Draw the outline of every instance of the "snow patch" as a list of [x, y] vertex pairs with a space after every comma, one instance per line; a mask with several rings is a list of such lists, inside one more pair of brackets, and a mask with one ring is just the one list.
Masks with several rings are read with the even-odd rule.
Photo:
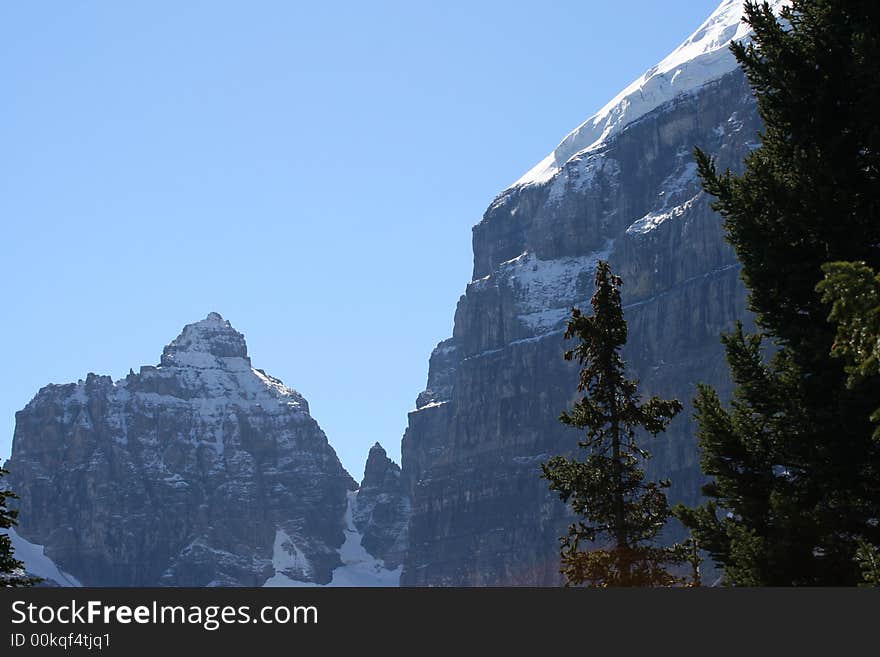
[[428, 409], [442, 406], [448, 403], [450, 400], [443, 400], [441, 401], [433, 401], [424, 405], [420, 406], [415, 409], [416, 411], [420, 411]]
[[599, 179], [614, 181], [619, 176], [620, 170], [619, 163], [612, 158], [606, 157], [604, 152], [593, 153], [572, 157], [570, 161], [571, 165], [567, 167], [553, 181], [548, 194], [548, 201], [557, 203], [563, 200], [568, 194], [575, 193], [581, 194], [586, 190], [594, 186]]
[[689, 151], [680, 151], [677, 155], [678, 160], [684, 162], [680, 169], [675, 172], [665, 179], [662, 185], [662, 189], [659, 195], [667, 200], [681, 194], [695, 185], [698, 179], [698, 168], [696, 162], [691, 158]]
[[554, 308], [527, 314], [519, 315], [519, 319], [524, 323], [532, 330], [541, 333], [545, 332], [550, 329], [567, 320], [570, 315], [570, 307]]
[[531, 253], [526, 253], [500, 266], [499, 272], [514, 290], [517, 300], [518, 318], [531, 330], [540, 333], [551, 329], [567, 318], [571, 307], [585, 301], [577, 298], [578, 290], [585, 288], [578, 281], [584, 276], [592, 276], [600, 260], [608, 260], [615, 241], [608, 239], [602, 249], [584, 256], [568, 257], [551, 260], [541, 260]]
[[[684, 150], [677, 154], [679, 164], [675, 171], [663, 181], [659, 195], [659, 206], [631, 224], [626, 230], [626, 234], [631, 236], [646, 235], [668, 220], [682, 216], [697, 201], [701, 194], [696, 163], [691, 159], [688, 151]], [[683, 197], [687, 199], [682, 202]]]
[[31, 543], [16, 533], [14, 528], [10, 527], [3, 532], [9, 535], [14, 551], [14, 558], [24, 563], [27, 573], [44, 579], [53, 581], [61, 586], [70, 587], [82, 587], [81, 583], [73, 576], [63, 571], [45, 554], [44, 546]]
[[296, 573], [308, 577], [313, 573], [311, 564], [306, 556], [285, 531], [279, 528], [276, 532], [273, 548], [273, 567], [276, 573], [264, 583], [264, 587], [279, 587], [290, 586], [289, 582], [294, 581], [289, 575]]
[[312, 587], [316, 586], [339, 587], [399, 587], [402, 565], [392, 571], [384, 567], [384, 563], [368, 553], [362, 545], [363, 536], [356, 529], [353, 518], [357, 503], [357, 491], [348, 491], [347, 496], [347, 506], [344, 518], [345, 526], [345, 539], [339, 550], [339, 555], [343, 565], [333, 570], [331, 582], [323, 586], [312, 582], [296, 580], [284, 575], [283, 570], [292, 568], [290, 564], [298, 559], [299, 549], [288, 539], [281, 538], [279, 551], [279, 534], [286, 536], [280, 529], [276, 535], [273, 562], [276, 574], [263, 585], [269, 587]]
[[630, 225], [626, 230], [626, 234], [633, 236], [640, 235], [646, 235], [668, 220], [682, 216], [696, 201], [700, 195], [699, 193], [684, 203], [668, 210], [659, 212], [655, 211], [647, 214]]

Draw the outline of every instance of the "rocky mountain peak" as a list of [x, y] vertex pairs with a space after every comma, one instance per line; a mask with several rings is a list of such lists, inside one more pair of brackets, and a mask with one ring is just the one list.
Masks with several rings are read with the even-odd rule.
[[406, 547], [410, 502], [401, 477], [401, 468], [389, 458], [380, 443], [376, 442], [370, 450], [365, 467], [364, 477], [357, 495], [357, 501], [353, 518], [355, 525], [363, 535], [362, 545], [371, 553], [382, 559], [386, 568], [394, 569], [401, 563]]
[[344, 469], [301, 395], [250, 363], [244, 337], [216, 312], [188, 326], [164, 350], [160, 366], [145, 365], [120, 380], [92, 374], [76, 383], [45, 386], [17, 416], [10, 466], [12, 486], [21, 493], [19, 539], [85, 585], [104, 586], [259, 586], [280, 575], [303, 583], [324, 584], [341, 564], [350, 491], [357, 485]]
[[365, 466], [364, 477], [361, 486], [362, 488], [385, 487], [387, 483], [395, 482], [399, 479], [400, 473], [400, 467], [388, 457], [386, 451], [379, 442], [376, 442], [369, 451], [368, 457]]
[[185, 326], [179, 336], [164, 348], [161, 360], [162, 366], [187, 365], [198, 366], [205, 363], [205, 356], [216, 358], [239, 358], [248, 359], [247, 347], [244, 335], [239, 332], [217, 312], [211, 312], [202, 320]]

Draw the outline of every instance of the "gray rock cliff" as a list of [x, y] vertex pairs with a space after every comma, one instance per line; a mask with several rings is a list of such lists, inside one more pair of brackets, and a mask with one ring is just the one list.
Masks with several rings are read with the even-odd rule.
[[383, 560], [386, 568], [395, 569], [402, 563], [407, 545], [407, 533], [410, 510], [410, 501], [401, 477], [400, 467], [388, 458], [384, 448], [377, 442], [370, 450], [365, 467], [364, 477], [357, 494], [357, 502], [354, 514], [354, 523], [363, 536], [362, 545], [371, 554]]
[[[340, 463], [302, 396], [261, 370], [252, 368], [243, 336], [216, 312], [189, 326], [163, 350], [159, 366], [145, 366], [118, 381], [92, 374], [75, 384], [45, 386], [17, 416], [10, 468], [10, 486], [21, 495], [19, 537], [45, 548], [45, 557], [86, 586], [260, 586], [275, 574], [304, 582], [327, 583], [340, 560], [348, 493], [358, 487]], [[298, 558], [282, 558], [284, 573], [277, 573], [279, 535], [286, 550]]]
[[[760, 122], [749, 86], [725, 46], [738, 33], [741, 3], [727, 0], [691, 39], [566, 139], [552, 155], [494, 200], [473, 232], [474, 272], [456, 309], [452, 337], [440, 343], [431, 355], [426, 390], [419, 395], [402, 442], [402, 468], [412, 507], [402, 585], [559, 585], [558, 540], [571, 520], [563, 503], [549, 492], [539, 466], [552, 455], [572, 453], [580, 436], [557, 419], [576, 399], [576, 366], [563, 360], [563, 331], [572, 305], [588, 308], [596, 262], [606, 258], [624, 279], [623, 297], [630, 338], [624, 356], [645, 393], [680, 399], [687, 406], [665, 434], [647, 443], [655, 458], [648, 463], [648, 475], [672, 478], [671, 501], [697, 502], [702, 481], [690, 404], [697, 382], [708, 382], [725, 395], [731, 392], [720, 334], [748, 315], [736, 257], [723, 238], [722, 224], [701, 189], [692, 154], [695, 145], [718, 157], [719, 168], [737, 169], [757, 142]], [[690, 76], [689, 85], [674, 86]]]

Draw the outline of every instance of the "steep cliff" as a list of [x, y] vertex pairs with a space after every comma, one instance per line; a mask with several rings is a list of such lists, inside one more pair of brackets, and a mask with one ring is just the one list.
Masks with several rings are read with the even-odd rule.
[[357, 494], [354, 523], [363, 535], [362, 545], [372, 554], [382, 559], [386, 567], [392, 569], [397, 568], [403, 561], [407, 545], [407, 533], [410, 510], [410, 501], [402, 480], [400, 467], [387, 457], [386, 450], [377, 442], [370, 450], [365, 467], [364, 477]]
[[[756, 143], [760, 124], [753, 95], [726, 46], [732, 38], [748, 38], [740, 18], [743, 2], [726, 0], [688, 41], [568, 136], [553, 153], [496, 198], [473, 231], [474, 273], [456, 309], [453, 334], [432, 352], [426, 391], [419, 395], [402, 442], [403, 474], [413, 505], [402, 583], [406, 585], [549, 585], [558, 583], [558, 539], [569, 522], [563, 503], [549, 494], [538, 465], [552, 455], [574, 451], [579, 436], [556, 419], [576, 397], [576, 369], [562, 359], [564, 326], [572, 304], [585, 307], [591, 294], [596, 261], [607, 258], [624, 280], [624, 303], [631, 336], [624, 355], [646, 392], [691, 401], [697, 382], [708, 382], [725, 393], [730, 389], [719, 334], [747, 314], [735, 256], [723, 239], [721, 223], [701, 191], [692, 152], [695, 145], [717, 156], [720, 167], [736, 169]], [[648, 465], [649, 474], [672, 478], [671, 500], [696, 501], [702, 480], [689, 406], [664, 435], [648, 444], [655, 457]]]
[[339, 552], [347, 537], [345, 517], [356, 482], [346, 473], [302, 396], [261, 370], [252, 368], [243, 336], [215, 312], [188, 327], [164, 349], [159, 366], [145, 366], [118, 381], [92, 374], [75, 384], [45, 386], [17, 416], [10, 468], [10, 485], [21, 495], [20, 520], [16, 538], [23, 551], [31, 544], [65, 576], [88, 586], [150, 586], [263, 585], [270, 577], [281, 576], [305, 583], [330, 582], [333, 569], [343, 565]]

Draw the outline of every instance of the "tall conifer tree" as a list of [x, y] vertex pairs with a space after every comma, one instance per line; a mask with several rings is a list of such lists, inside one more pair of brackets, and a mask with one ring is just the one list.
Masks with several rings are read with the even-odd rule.
[[[848, 385], [852, 388], [862, 385], [866, 380], [876, 380], [880, 373], [880, 276], [863, 262], [832, 262], [824, 265], [825, 278], [817, 287], [824, 302], [831, 305], [829, 320], [837, 325], [837, 333], [831, 355], [844, 359], [848, 376]], [[861, 569], [865, 586], [880, 586], [880, 548], [862, 537], [854, 558]], [[871, 419], [875, 426], [874, 439], [880, 441], [880, 406], [873, 411]]]
[[[828, 319], [837, 325], [836, 339], [832, 349], [832, 356], [844, 358], [849, 387], [857, 387], [867, 380], [880, 375], [880, 276], [863, 262], [832, 262], [824, 265], [825, 278], [817, 287], [823, 301], [832, 307]], [[874, 433], [875, 439], [880, 440], [880, 405], [870, 417], [876, 426]]]
[[586, 431], [586, 438], [577, 444], [587, 452], [586, 460], [557, 456], [542, 465], [544, 476], [563, 501], [568, 502], [579, 519], [561, 539], [562, 570], [569, 584], [587, 584], [595, 586], [664, 586], [683, 581], [668, 568], [688, 560], [681, 547], [669, 548], [655, 545], [656, 537], [670, 516], [665, 491], [670, 482], [646, 482], [641, 463], [650, 455], [636, 443], [637, 430], [643, 429], [654, 435], [664, 430], [669, 422], [681, 409], [680, 402], [653, 397], [641, 404], [638, 392], [638, 381], [626, 379], [624, 362], [619, 352], [627, 340], [627, 327], [622, 311], [620, 293], [621, 279], [612, 273], [607, 262], [599, 262], [595, 278], [596, 291], [592, 299], [593, 316], [586, 316], [574, 308], [565, 335], [566, 339], [577, 338], [578, 344], [564, 354], [567, 360], [576, 359], [582, 366], [578, 388], [585, 396], [559, 418], [563, 423]]
[[726, 583], [757, 585], [842, 585], [859, 583], [862, 575], [855, 557], [861, 541], [880, 544], [880, 442], [873, 439], [870, 418], [880, 398], [880, 383], [877, 379], [848, 387], [844, 362], [832, 356], [837, 328], [827, 321], [829, 310], [816, 289], [828, 261], [861, 261], [876, 271], [880, 262], [880, 54], [880, 3], [862, 0], [794, 0], [778, 20], [767, 4], [746, 3], [746, 19], [754, 31], [753, 44], [730, 47], [750, 80], [764, 124], [760, 147], [747, 156], [743, 175], [719, 174], [711, 159], [697, 149], [698, 166], [705, 190], [716, 198], [713, 207], [722, 214], [727, 236], [737, 253], [757, 323], [775, 354], [769, 362], [762, 358], [761, 336], [747, 336], [741, 329], [724, 338], [736, 390], [731, 409], [725, 408], [713, 390], [703, 387], [695, 401], [705, 472], [714, 478], [704, 490], [711, 501], [699, 509], [675, 511], [724, 570]]

